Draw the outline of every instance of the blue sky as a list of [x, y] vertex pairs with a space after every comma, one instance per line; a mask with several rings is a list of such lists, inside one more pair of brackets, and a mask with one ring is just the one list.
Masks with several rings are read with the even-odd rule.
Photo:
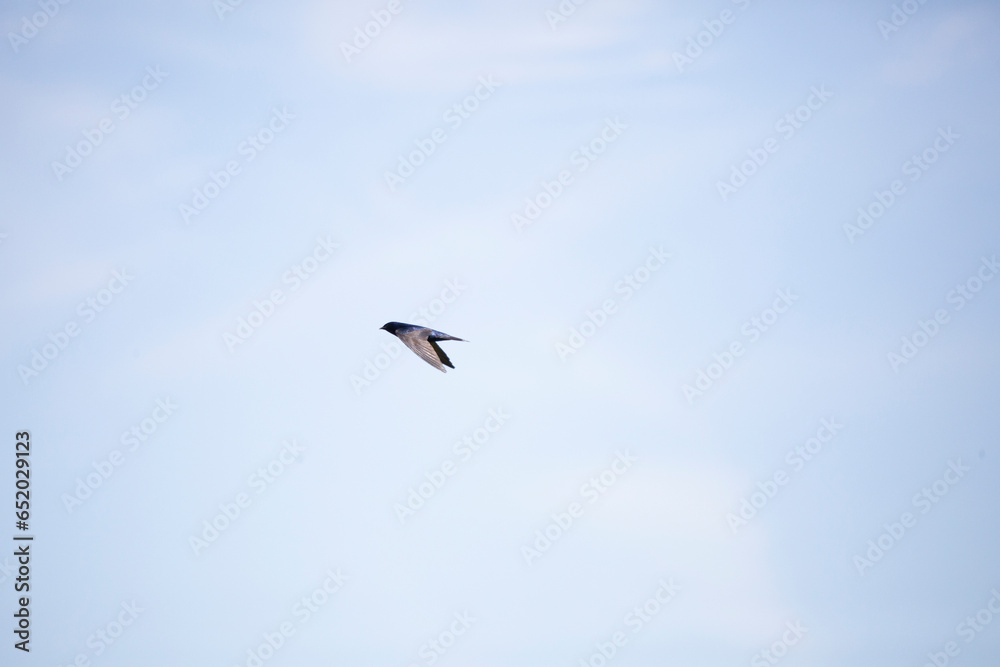
[[[1000, 560], [997, 446], [998, 204], [996, 3], [563, 2], [536, 2], [170, 3], [10, 2], [0, 13], [6, 43], [0, 61], [3, 203], [0, 244], [3, 363], [4, 498], [13, 498], [14, 433], [31, 432], [31, 654], [4, 645], [4, 664], [441, 665], [922, 665], [948, 649], [955, 664], [991, 666], [1000, 650]], [[418, 319], [467, 341], [444, 344], [456, 368], [442, 375], [378, 330], [385, 321]], [[3, 608], [14, 611], [13, 559], [0, 559]], [[370, 43], [345, 49], [369, 23]], [[858, 229], [859, 209], [872, 211], [873, 223]]]

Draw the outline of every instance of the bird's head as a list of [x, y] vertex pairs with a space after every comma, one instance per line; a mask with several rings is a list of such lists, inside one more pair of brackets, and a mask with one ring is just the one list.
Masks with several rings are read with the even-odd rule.
[[400, 323], [396, 322], [389, 322], [379, 328], [382, 330], [385, 330], [391, 334], [395, 334], [395, 332], [400, 325]]

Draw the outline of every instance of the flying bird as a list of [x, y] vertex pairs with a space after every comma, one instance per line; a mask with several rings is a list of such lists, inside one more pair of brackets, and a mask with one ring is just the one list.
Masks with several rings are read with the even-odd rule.
[[388, 322], [380, 328], [396, 336], [411, 350], [428, 363], [443, 372], [447, 372], [445, 366], [455, 369], [448, 357], [436, 342], [440, 341], [451, 340], [467, 342], [462, 339], [426, 327], [398, 322]]

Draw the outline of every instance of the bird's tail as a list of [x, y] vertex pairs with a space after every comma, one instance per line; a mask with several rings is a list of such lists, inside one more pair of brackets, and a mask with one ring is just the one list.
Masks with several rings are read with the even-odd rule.
[[435, 341], [443, 341], [452, 340], [456, 341], [469, 342], [465, 339], [463, 339], [439, 332], [436, 331], [428, 336], [428, 340]]

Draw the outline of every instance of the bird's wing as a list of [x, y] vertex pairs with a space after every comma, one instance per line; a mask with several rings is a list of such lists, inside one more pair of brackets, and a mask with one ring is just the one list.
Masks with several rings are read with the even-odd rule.
[[[433, 348], [437, 355], [441, 363], [453, 369], [455, 368], [446, 354], [437, 344], [433, 339], [429, 339], [429, 343]], [[460, 339], [452, 339], [455, 340], [462, 340]]]
[[434, 343], [428, 340], [427, 336], [430, 330], [426, 329], [416, 329], [416, 330], [405, 332], [397, 332], [397, 337], [411, 350], [428, 363], [443, 372], [447, 372], [444, 367], [443, 362], [450, 367], [454, 368], [443, 351]]

